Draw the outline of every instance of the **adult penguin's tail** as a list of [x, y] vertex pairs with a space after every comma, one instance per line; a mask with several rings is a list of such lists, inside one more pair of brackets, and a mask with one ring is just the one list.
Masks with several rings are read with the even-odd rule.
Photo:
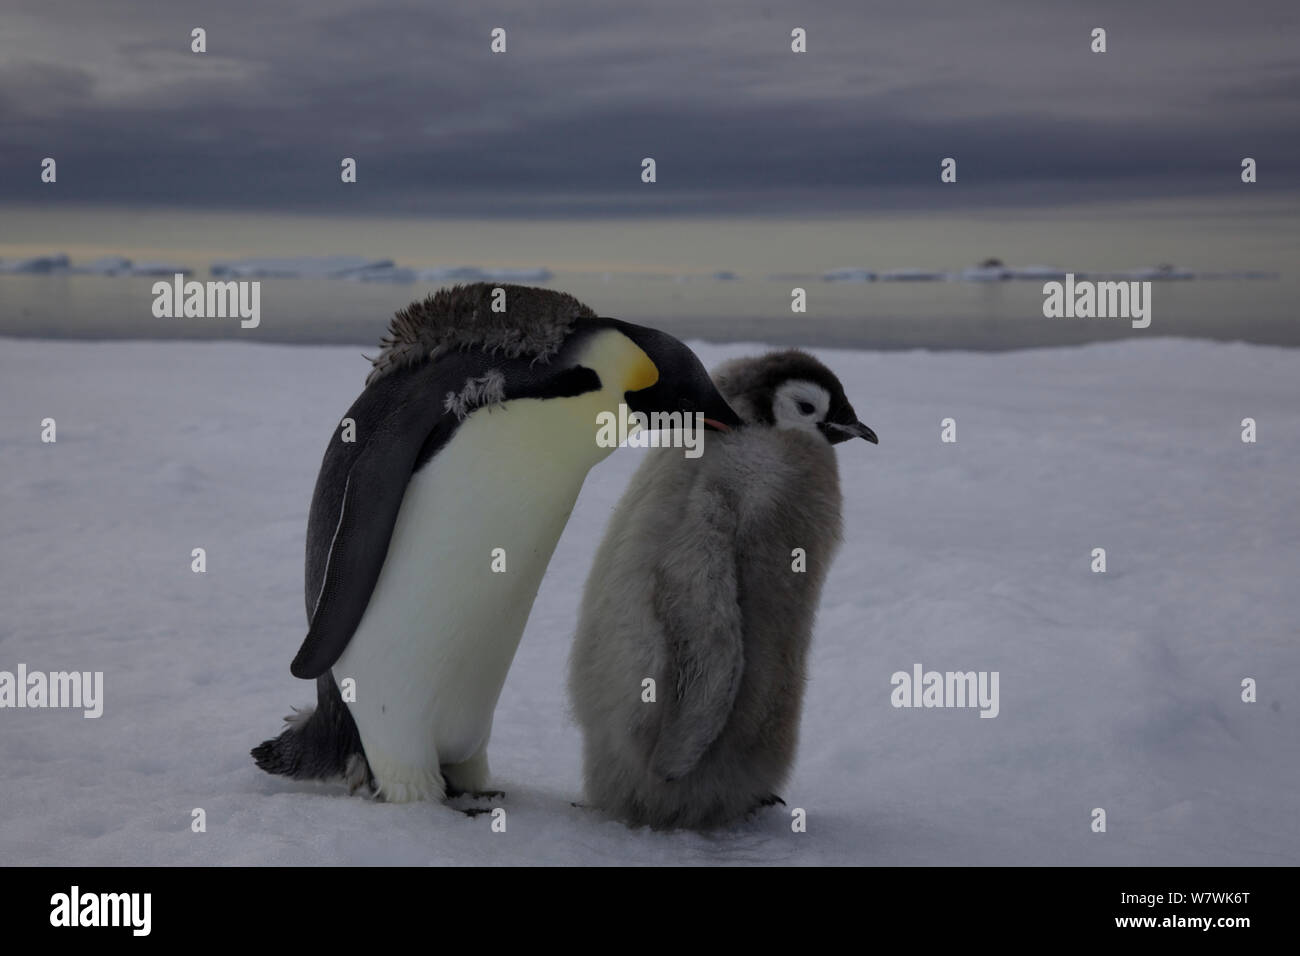
[[300, 779], [335, 779], [341, 777], [353, 792], [364, 784], [374, 791], [373, 780], [354, 720], [342, 700], [331, 673], [327, 671], [317, 679], [318, 702], [315, 709], [297, 711], [284, 719], [288, 725], [279, 736], [252, 749], [251, 753], [258, 767], [269, 773]]

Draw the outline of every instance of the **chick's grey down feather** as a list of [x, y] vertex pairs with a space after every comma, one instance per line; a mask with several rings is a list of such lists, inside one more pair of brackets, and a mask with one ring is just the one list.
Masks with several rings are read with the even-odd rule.
[[[708, 432], [701, 458], [688, 459], [679, 448], [650, 448], [616, 509], [587, 582], [570, 663], [570, 692], [575, 716], [584, 734], [584, 783], [588, 803], [634, 826], [707, 829], [728, 824], [775, 800], [794, 759], [806, 676], [806, 660], [822, 585], [841, 538], [841, 496], [834, 448], [816, 432], [764, 426], [755, 399], [742, 393], [756, 382], [743, 368], [724, 367], [713, 374], [725, 397], [749, 424], [726, 434]], [[643, 680], [654, 680], [656, 702], [644, 701]], [[806, 572], [793, 569], [796, 548], [806, 551]]]

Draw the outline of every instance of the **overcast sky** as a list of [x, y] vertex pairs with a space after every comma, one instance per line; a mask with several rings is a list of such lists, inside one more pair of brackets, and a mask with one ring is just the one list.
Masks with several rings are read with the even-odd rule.
[[[1292, 192], [1300, 164], [1300, 4], [1293, 0], [1197, 0], [1070, 3], [1034, 0], [785, 3], [723, 0], [402, 3], [329, 0], [139, 0], [6, 0], [0, 11], [0, 200], [58, 200], [347, 212], [525, 216], [859, 212], [887, 208], [947, 209], [969, 204], [1048, 204], [1091, 199], [1230, 196], [1236, 190]], [[1258, 159], [1260, 183], [1244, 188], [1237, 172], [1243, 155]], [[358, 184], [339, 183], [339, 160], [348, 155], [358, 160]], [[958, 184], [939, 184], [939, 160], [958, 159]], [[650, 155], [658, 162], [658, 183], [640, 183], [640, 161]], [[58, 160], [57, 186], [38, 182], [44, 156]], [[808, 53], [791, 53], [790, 30], [798, 25], [808, 32]], [[491, 54], [489, 32], [505, 27], [509, 52]], [[190, 53], [190, 30], [206, 28], [208, 53]], [[1107, 54], [1089, 52], [1092, 28], [1107, 29]]]

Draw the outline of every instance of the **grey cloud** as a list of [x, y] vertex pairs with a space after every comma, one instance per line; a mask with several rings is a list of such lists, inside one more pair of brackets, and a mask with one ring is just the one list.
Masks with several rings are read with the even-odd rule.
[[[1087, 9], [1010, 0], [989, 4], [934, 2], [872, 8], [855, 1], [815, 5], [671, 0], [650, 5], [340, 3], [142, 3], [108, 6], [95, 0], [20, 0], [0, 19], [21, 41], [21, 50], [0, 61], [0, 200], [48, 198], [37, 178], [40, 156], [60, 159], [60, 196], [90, 201], [328, 209], [332, 211], [564, 215], [809, 211], [1208, 194], [1233, 188], [1239, 155], [1254, 155], [1270, 173], [1257, 187], [1274, 190], [1296, 171], [1300, 107], [1285, 31], [1298, 20], [1289, 3], [1220, 3], [1094, 4]], [[1099, 56], [1087, 52], [1088, 30], [1106, 24], [1112, 52]], [[359, 159], [359, 184], [341, 189], [337, 163], [345, 155]], [[792, 24], [808, 28], [811, 53], [797, 57], [787, 48]], [[938, 159], [958, 157], [958, 186], [938, 185]], [[509, 30], [509, 54], [488, 53], [488, 31], [498, 25]], [[192, 25], [208, 29], [209, 55], [187, 53]], [[638, 180], [641, 157], [656, 157], [660, 182], [647, 187]]]

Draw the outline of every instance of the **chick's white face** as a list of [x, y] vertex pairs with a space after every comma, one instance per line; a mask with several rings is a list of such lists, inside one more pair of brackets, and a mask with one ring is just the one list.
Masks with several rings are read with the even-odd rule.
[[821, 385], [805, 380], [789, 380], [777, 387], [773, 397], [772, 408], [775, 427], [801, 429], [816, 433], [818, 423], [824, 421], [828, 412], [831, 398], [828, 392]]

